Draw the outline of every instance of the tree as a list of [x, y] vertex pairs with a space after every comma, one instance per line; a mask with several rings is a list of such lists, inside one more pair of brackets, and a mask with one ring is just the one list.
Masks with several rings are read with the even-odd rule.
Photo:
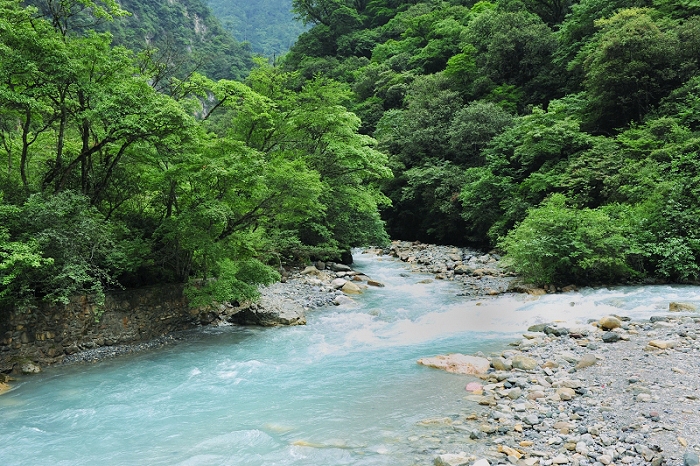
[[590, 97], [589, 123], [599, 131], [609, 131], [623, 126], [631, 121], [641, 121], [646, 113], [682, 81], [678, 71], [680, 42], [672, 29], [672, 24], [666, 21], [658, 22], [653, 19], [651, 10], [639, 9], [626, 9], [607, 19], [596, 21], [599, 31], [578, 58], [583, 64], [585, 75], [584, 86]]

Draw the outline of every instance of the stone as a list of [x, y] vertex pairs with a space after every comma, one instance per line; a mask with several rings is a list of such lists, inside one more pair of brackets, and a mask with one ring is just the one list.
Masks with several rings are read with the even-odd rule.
[[612, 456], [605, 454], [601, 455], [596, 460], [604, 465], [608, 465], [612, 463]]
[[569, 334], [569, 330], [567, 328], [563, 327], [559, 327], [555, 325], [549, 325], [544, 328], [544, 333], [548, 335], [560, 336], [564, 336]]
[[507, 446], [503, 445], [499, 445], [498, 448], [499, 452], [504, 454], [509, 457], [515, 457], [516, 459], [520, 459], [523, 455], [519, 451]]
[[523, 355], [515, 355], [512, 360], [512, 367], [518, 369], [529, 371], [534, 370], [538, 366], [537, 361], [533, 358]]
[[544, 329], [549, 325], [547, 324], [536, 324], [529, 327], [528, 328], [528, 332], [544, 332]]
[[266, 327], [284, 325], [284, 326], [305, 325], [306, 321], [304, 310], [301, 306], [289, 299], [280, 300], [267, 296], [263, 295], [257, 304], [241, 309], [234, 313], [228, 318], [229, 322], [244, 325], [257, 325]]
[[21, 373], [26, 374], [36, 374], [41, 372], [41, 367], [31, 362], [27, 362], [23, 364], [22, 364], [20, 369]]
[[464, 453], [460, 453], [456, 454], [442, 454], [435, 458], [434, 463], [435, 466], [464, 466], [468, 465], [470, 461], [468, 456]]
[[348, 265], [336, 263], [332, 263], [330, 267], [332, 271], [337, 272], [348, 272], [352, 271], [351, 267], [348, 266]]
[[700, 458], [697, 453], [696, 453], [692, 451], [687, 451], [683, 456], [683, 465], [686, 466], [696, 466], [700, 465]]
[[471, 382], [466, 385], [465, 390], [469, 392], [481, 392], [483, 391], [483, 387], [480, 383], [476, 382]]
[[306, 267], [301, 273], [303, 275], [307, 275], [320, 276], [322, 275], [321, 271], [316, 268], [314, 265]]
[[368, 278], [367, 283], [369, 286], [380, 287], [384, 287], [386, 286], [382, 283], [374, 280], [369, 279]]
[[522, 394], [522, 389], [518, 387], [517, 387], [508, 391], [506, 395], [509, 399], [514, 400], [518, 399]]
[[636, 401], [641, 402], [650, 402], [652, 398], [652, 397], [650, 394], [646, 393], [641, 393], [637, 395], [636, 396]]
[[555, 464], [565, 464], [569, 463], [569, 459], [563, 455], [559, 455], [553, 458], [552, 459], [552, 463]]
[[491, 366], [487, 359], [482, 357], [465, 355], [457, 353], [446, 355], [440, 355], [433, 357], [419, 359], [418, 364], [443, 370], [451, 373], [462, 374], [482, 374], [487, 372]]
[[696, 305], [690, 303], [674, 302], [670, 302], [669, 305], [669, 311], [673, 312], [692, 311], [696, 311], [697, 309]]
[[497, 357], [492, 359], [491, 364], [495, 370], [502, 371], [509, 371], [513, 368], [511, 362], [501, 357]]
[[606, 330], [612, 330], [621, 327], [622, 323], [617, 317], [611, 316], [605, 316], [599, 320], [599, 325], [601, 329]]
[[470, 275], [474, 272], [474, 268], [464, 264], [460, 264], [460, 265], [455, 266], [454, 271], [455, 275]]
[[569, 401], [573, 399], [576, 395], [575, 391], [573, 389], [566, 387], [561, 387], [556, 390], [556, 392], [562, 401]]
[[592, 366], [596, 364], [597, 360], [596, 356], [593, 354], [588, 353], [588, 354], [583, 355], [576, 365], [575, 367], [577, 370]]
[[653, 340], [648, 343], [649, 347], [650, 346], [661, 349], [671, 349], [676, 347], [677, 342], [672, 340]]
[[524, 422], [529, 425], [535, 425], [539, 424], [539, 417], [535, 414], [529, 414], [523, 418], [523, 422]]
[[345, 295], [339, 295], [334, 298], [333, 303], [333, 304], [337, 306], [344, 305], [349, 305], [356, 304], [356, 302], [351, 298]]
[[491, 434], [497, 431], [496, 427], [490, 424], [483, 424], [479, 427], [480, 431], [487, 434]]
[[332, 280], [330, 284], [331, 287], [335, 289], [339, 289], [343, 287], [347, 282], [348, 281], [342, 278], [335, 278], [337, 279]]
[[490, 466], [490, 464], [488, 460], [482, 458], [473, 463], [472, 466]]
[[608, 343], [612, 343], [616, 342], [620, 340], [620, 336], [618, 333], [614, 332], [606, 332], [602, 335], [601, 339], [602, 337], [603, 342]]
[[11, 387], [10, 386], [10, 385], [4, 382], [0, 382], [0, 395], [1, 395], [9, 391]]
[[352, 282], [347, 282], [340, 288], [344, 293], [351, 294], [361, 294], [362, 290], [359, 286]]

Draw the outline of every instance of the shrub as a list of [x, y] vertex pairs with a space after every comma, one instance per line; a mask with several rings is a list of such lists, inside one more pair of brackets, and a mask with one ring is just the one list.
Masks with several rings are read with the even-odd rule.
[[526, 218], [501, 241], [500, 245], [506, 252], [506, 256], [515, 271], [525, 279], [537, 284], [592, 283], [604, 281], [620, 281], [628, 278], [635, 273], [628, 263], [628, 259], [635, 249], [626, 236], [624, 221], [614, 215], [614, 207], [593, 209], [575, 209], [566, 205], [566, 197], [561, 194], [554, 194], [539, 207], [530, 210]]

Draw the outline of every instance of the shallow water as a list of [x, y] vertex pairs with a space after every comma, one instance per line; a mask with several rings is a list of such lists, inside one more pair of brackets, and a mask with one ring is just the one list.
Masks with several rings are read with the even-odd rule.
[[544, 296], [536, 299], [523, 295], [474, 300], [457, 297], [458, 285], [448, 282], [418, 283], [424, 276], [407, 274], [401, 263], [368, 255], [356, 255], [356, 267], [387, 286], [374, 288], [357, 298], [357, 304], [308, 312], [306, 326], [282, 328], [222, 327], [198, 331], [193, 337], [161, 349], [89, 365], [51, 368], [38, 376], [24, 378], [10, 393], [0, 397], [0, 464], [25, 465], [389, 465], [432, 464], [434, 450], [441, 448], [418, 421], [459, 413], [466, 406], [464, 386], [469, 379], [416, 365], [417, 358], [450, 352], [488, 352], [502, 349], [532, 323], [560, 320], [576, 324], [611, 313], [639, 319], [667, 313], [669, 300], [700, 304], [700, 287], [629, 287]]

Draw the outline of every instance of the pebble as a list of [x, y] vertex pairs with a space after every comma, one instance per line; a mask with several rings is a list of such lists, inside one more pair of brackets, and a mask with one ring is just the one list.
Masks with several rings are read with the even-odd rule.
[[[684, 466], [699, 466], [686, 438], [700, 438], [700, 423], [695, 422], [700, 407], [691, 409], [700, 377], [700, 358], [690, 358], [679, 350], [686, 346], [700, 350], [700, 345], [694, 347], [695, 340], [673, 339], [682, 324], [684, 332], [698, 334], [700, 322], [683, 323], [678, 319], [663, 319], [664, 329], [657, 329], [651, 338], [644, 330], [646, 323], [622, 321], [622, 326], [608, 332], [593, 329], [587, 333], [595, 349], [578, 347], [575, 336], [584, 331], [569, 329], [568, 335], [544, 337], [544, 326], [538, 337], [536, 328], [530, 328], [526, 342], [542, 340], [541, 344], [523, 349], [522, 343], [491, 359], [492, 371], [481, 376], [488, 402], [483, 404], [485, 412], [477, 417], [465, 435], [477, 442], [479, 452], [499, 454], [497, 464], [511, 463], [522, 466], [570, 464], [574, 466], [593, 466], [650, 464], [656, 466], [682, 464], [664, 456], [664, 452], [677, 452], [680, 447], [687, 448]], [[653, 340], [676, 341], [676, 350], [656, 348], [654, 352], [645, 352], [644, 348]], [[630, 342], [623, 345], [597, 345], [606, 335], [625, 336]], [[497, 453], [495, 445], [515, 445], [517, 450], [525, 455], [520, 459], [503, 448]], [[505, 370], [504, 361], [512, 362], [512, 371]], [[476, 428], [479, 437], [468, 434]], [[537, 462], [524, 463], [526, 458]], [[478, 422], [485, 426], [480, 430]]]

